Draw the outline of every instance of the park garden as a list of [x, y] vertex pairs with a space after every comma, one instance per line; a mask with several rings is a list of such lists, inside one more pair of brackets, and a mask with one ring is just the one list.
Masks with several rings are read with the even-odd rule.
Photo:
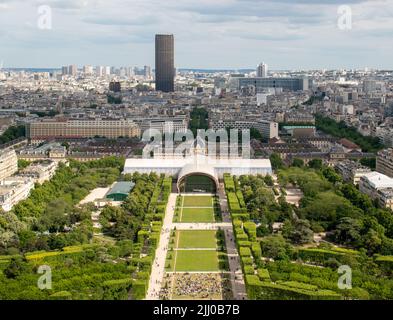
[[[36, 188], [28, 199], [20, 203], [9, 213], [13, 220], [4, 215], [1, 226], [6, 232], [14, 232], [13, 241], [2, 242], [3, 254], [0, 258], [0, 299], [48, 299], [61, 300], [65, 299], [114, 300], [141, 299], [145, 298], [155, 252], [159, 239], [162, 222], [172, 183], [170, 178], [160, 177], [154, 174], [120, 177], [124, 159], [108, 158], [97, 161], [82, 163], [71, 161], [69, 166], [61, 165], [53, 179]], [[92, 189], [109, 185], [120, 178], [133, 181], [135, 186], [124, 203], [119, 207], [105, 207], [101, 219], [105, 235], [101, 237], [93, 237], [91, 214], [95, 207], [91, 203], [81, 207], [77, 205]], [[40, 290], [36, 284], [40, 276], [38, 272], [41, 265], [49, 265], [52, 276], [52, 288]]]
[[[361, 194], [356, 187], [342, 182], [341, 178], [333, 169], [322, 166], [317, 168], [299, 166], [287, 168], [283, 167], [277, 171], [279, 188], [275, 187], [271, 177], [253, 176], [236, 177], [225, 174], [224, 181], [237, 244], [249, 299], [392, 299], [393, 290], [391, 244], [392, 212], [378, 207], [367, 197]], [[337, 269], [342, 265], [349, 265], [352, 270], [352, 289], [341, 290], [337, 285], [340, 275]], [[285, 197], [286, 188], [294, 186], [300, 188], [304, 195], [298, 207], [287, 203]], [[314, 241], [314, 235], [325, 235], [325, 241]]]

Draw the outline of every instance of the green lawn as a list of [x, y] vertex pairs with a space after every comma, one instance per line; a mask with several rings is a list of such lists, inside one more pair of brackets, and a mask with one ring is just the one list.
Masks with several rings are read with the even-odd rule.
[[175, 271], [181, 272], [182, 271], [187, 271], [191, 272], [196, 271], [219, 271], [219, 267], [217, 253], [216, 251], [212, 251], [196, 250], [198, 251], [187, 250], [181, 251], [177, 251], [176, 266]]
[[216, 248], [216, 231], [204, 230], [195, 230], [193, 231], [178, 231], [177, 233], [179, 238], [178, 243], [178, 248]]
[[213, 197], [211, 196], [184, 196], [183, 198], [184, 202], [183, 203], [183, 207], [212, 207], [213, 205]]
[[181, 214], [180, 212], [181, 220], [180, 222], [187, 223], [206, 223], [213, 222], [215, 221], [214, 214], [214, 209], [212, 208], [183, 208]]

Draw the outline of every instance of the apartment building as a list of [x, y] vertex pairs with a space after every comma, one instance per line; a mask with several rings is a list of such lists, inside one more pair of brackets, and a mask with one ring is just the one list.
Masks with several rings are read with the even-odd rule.
[[337, 171], [341, 174], [345, 182], [347, 182], [352, 183], [356, 185], [359, 184], [361, 177], [371, 172], [371, 170], [357, 162], [348, 160], [346, 160], [338, 163], [335, 167]]
[[134, 121], [127, 119], [74, 119], [56, 118], [54, 119], [46, 119], [30, 123], [26, 125], [26, 131], [27, 137], [33, 140], [47, 140], [57, 138], [88, 138], [98, 136], [110, 138], [127, 137], [140, 137], [140, 130], [138, 125]]
[[393, 209], [393, 179], [383, 174], [376, 172], [371, 172], [361, 177], [359, 183], [359, 190], [363, 193], [367, 194], [372, 198], [378, 200], [379, 204], [383, 207]]
[[14, 205], [23, 200], [27, 199], [31, 191], [34, 187], [34, 182], [32, 179], [25, 177], [11, 177], [0, 181], [0, 206], [3, 210], [7, 212], [11, 210]]
[[0, 180], [4, 179], [14, 174], [18, 169], [18, 161], [17, 156], [14, 149], [5, 149], [0, 151]]
[[315, 117], [312, 115], [305, 112], [291, 112], [285, 114], [285, 123], [298, 124], [315, 124]]
[[33, 183], [37, 183], [41, 184], [51, 179], [55, 174], [58, 166], [58, 162], [47, 160], [49, 161], [41, 161], [43, 162], [34, 163], [30, 165], [19, 173], [18, 176], [28, 178], [30, 178], [35, 182]]
[[259, 92], [267, 88], [282, 88], [283, 90], [296, 91], [305, 91], [309, 89], [310, 85], [310, 81], [307, 77], [301, 78], [256, 78], [236, 77], [232, 77], [232, 80], [239, 90], [244, 87], [252, 86], [255, 87], [256, 91]]
[[145, 118], [136, 119], [133, 121], [139, 125], [142, 133], [149, 129], [156, 130], [162, 133], [165, 132], [180, 132], [185, 133], [188, 128], [188, 119], [184, 116], [178, 116], [174, 117], [167, 117]]
[[376, 171], [386, 175], [393, 178], [393, 147], [389, 149], [383, 150], [379, 152], [377, 156]]
[[254, 128], [258, 130], [261, 134], [263, 138], [267, 139], [278, 138], [279, 136], [279, 128], [278, 123], [265, 120], [254, 121], [240, 120], [229, 120], [231, 119], [226, 120], [210, 121], [210, 127], [214, 130], [219, 130], [228, 128], [241, 130]]

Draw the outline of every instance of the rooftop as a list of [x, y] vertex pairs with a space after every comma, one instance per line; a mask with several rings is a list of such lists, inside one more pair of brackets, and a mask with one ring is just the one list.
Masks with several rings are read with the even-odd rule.
[[106, 197], [107, 197], [114, 194], [124, 194], [128, 195], [135, 185], [135, 183], [127, 181], [122, 181], [124, 182], [116, 182], [112, 188], [110, 189], [106, 195]]
[[372, 172], [371, 173], [367, 173], [364, 177], [368, 179], [371, 185], [376, 189], [393, 188], [393, 178], [391, 178], [383, 174], [376, 172]]

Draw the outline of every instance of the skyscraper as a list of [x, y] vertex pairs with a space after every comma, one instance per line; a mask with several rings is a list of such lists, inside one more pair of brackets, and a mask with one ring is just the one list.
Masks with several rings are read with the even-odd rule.
[[77, 74], [77, 66], [75, 65], [70, 65], [68, 68], [68, 74], [72, 76], [76, 76]]
[[83, 68], [83, 73], [86, 75], [91, 75], [95, 72], [93, 72], [93, 67], [90, 65], [85, 65]]
[[156, 90], [166, 92], [174, 92], [174, 80], [175, 76], [174, 71], [175, 70], [174, 63], [174, 35], [156, 35], [155, 42], [155, 62], [156, 84]]
[[257, 70], [257, 77], [263, 78], [267, 78], [268, 74], [268, 65], [264, 63], [262, 63], [258, 65]]
[[62, 69], [62, 75], [68, 75], [68, 66], [63, 66]]
[[144, 76], [146, 79], [150, 79], [151, 77], [151, 67], [149, 66], [144, 66]]

